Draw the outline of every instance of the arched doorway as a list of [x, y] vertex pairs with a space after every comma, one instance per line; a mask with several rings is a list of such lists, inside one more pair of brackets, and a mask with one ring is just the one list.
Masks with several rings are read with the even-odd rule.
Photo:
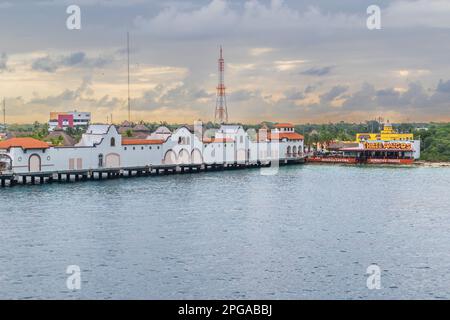
[[190, 156], [188, 151], [184, 149], [181, 149], [178, 156], [178, 160], [179, 164], [190, 164], [191, 160], [190, 161]]
[[297, 156], [297, 148], [295, 145], [292, 150], [292, 155], [293, 157]]
[[177, 158], [175, 152], [172, 150], [168, 150], [165, 155], [164, 158], [164, 164], [168, 165], [175, 164], [176, 164]]
[[41, 160], [40, 156], [36, 154], [32, 154], [29, 159], [29, 172], [40, 172], [41, 170]]
[[201, 164], [203, 163], [203, 159], [202, 154], [199, 149], [194, 149], [191, 154], [192, 163], [195, 164]]
[[291, 154], [291, 146], [288, 146], [287, 149], [287, 156], [290, 156]]
[[105, 158], [105, 167], [108, 168], [119, 168], [120, 166], [120, 155], [115, 153], [109, 153], [111, 154], [107, 154]]
[[4, 154], [3, 154], [1, 155], [0, 156], [0, 172], [5, 171], [10, 171], [12, 168], [12, 160], [8, 155]]

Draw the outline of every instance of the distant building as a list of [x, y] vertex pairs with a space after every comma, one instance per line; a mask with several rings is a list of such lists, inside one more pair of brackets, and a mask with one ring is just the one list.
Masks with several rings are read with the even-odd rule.
[[357, 133], [356, 139], [358, 142], [363, 141], [410, 141], [414, 140], [414, 135], [411, 133], [400, 133], [396, 132], [391, 124], [389, 123], [384, 125], [384, 129], [379, 133]]
[[50, 132], [48, 136], [44, 138], [46, 141], [51, 142], [56, 141], [57, 143], [56, 147], [57, 146], [74, 146], [76, 143], [75, 139], [68, 134], [62, 129], [58, 127], [54, 130], [55, 131]]
[[132, 134], [134, 138], [143, 139], [147, 138], [151, 133], [151, 131], [143, 124], [139, 124], [135, 126], [134, 126], [132, 130]]
[[150, 134], [147, 138], [147, 139], [152, 140], [159, 140], [166, 141], [172, 134], [172, 132], [165, 126], [161, 126], [157, 128], [155, 132]]
[[64, 130], [68, 128], [83, 127], [88, 127], [91, 121], [91, 112], [82, 112], [74, 111], [72, 112], [50, 112], [50, 119], [48, 123], [49, 125], [49, 131], [53, 131], [58, 127]]

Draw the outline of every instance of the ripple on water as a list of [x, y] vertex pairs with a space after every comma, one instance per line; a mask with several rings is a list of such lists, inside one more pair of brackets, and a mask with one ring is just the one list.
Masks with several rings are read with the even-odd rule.
[[[247, 299], [300, 298], [425, 298], [444, 299], [447, 295], [446, 283], [450, 283], [447, 267], [450, 263], [448, 224], [450, 216], [450, 168], [383, 168], [328, 166], [283, 167], [278, 176], [263, 176], [256, 170], [159, 177], [13, 188], [0, 190], [0, 298], [58, 298], [67, 299], [90, 298], [163, 298], [243, 298]], [[82, 271], [82, 291], [73, 293], [65, 287], [67, 265], [79, 265]], [[371, 263], [382, 267], [382, 290], [373, 293], [366, 288], [366, 270]]]

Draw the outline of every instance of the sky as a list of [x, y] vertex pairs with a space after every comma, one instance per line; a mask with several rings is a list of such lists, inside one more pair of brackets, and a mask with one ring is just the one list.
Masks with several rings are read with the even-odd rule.
[[[446, 0], [307, 0], [127, 0], [0, 0], [0, 97], [5, 97], [7, 104], [7, 121], [11, 123], [47, 122], [51, 111], [91, 111], [95, 122], [106, 122], [111, 115], [116, 123], [127, 119], [127, 73], [126, 32], [131, 32], [130, 60], [132, 121], [191, 123], [196, 120], [213, 121], [216, 101], [217, 65], [220, 44], [224, 49], [229, 122], [257, 123], [263, 121], [303, 123], [359, 122], [380, 117], [396, 122], [450, 121], [450, 1]], [[74, 4], [81, 8], [81, 30], [70, 30], [66, 27], [67, 7]], [[367, 29], [367, 9], [372, 4], [381, 8], [381, 30]]]

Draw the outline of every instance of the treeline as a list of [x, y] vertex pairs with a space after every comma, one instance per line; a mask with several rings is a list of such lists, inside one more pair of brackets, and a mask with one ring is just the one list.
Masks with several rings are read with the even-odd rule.
[[417, 130], [413, 131], [416, 138], [421, 140], [421, 159], [428, 161], [441, 161], [450, 162], [450, 122], [445, 124], [431, 124], [428, 128], [428, 130]]

